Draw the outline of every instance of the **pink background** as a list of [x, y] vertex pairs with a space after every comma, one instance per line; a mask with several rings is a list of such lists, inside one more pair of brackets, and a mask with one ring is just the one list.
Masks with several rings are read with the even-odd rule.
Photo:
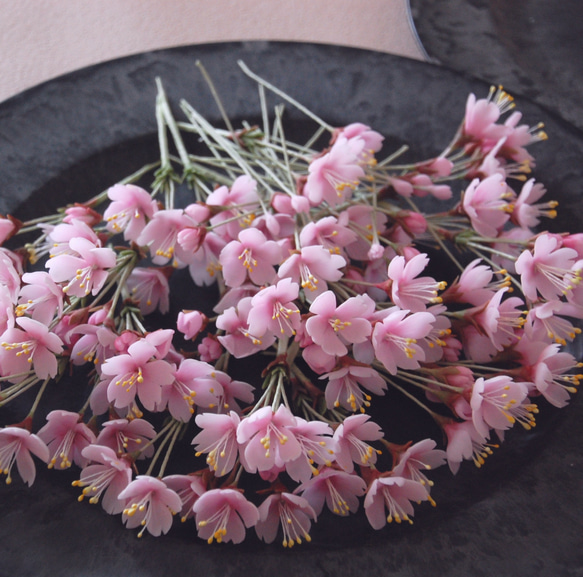
[[187, 44], [240, 40], [287, 40], [339, 44], [388, 52], [423, 60], [424, 52], [410, 23], [407, 0], [0, 0], [0, 101], [36, 84], [70, 71], [103, 61], [149, 50]]

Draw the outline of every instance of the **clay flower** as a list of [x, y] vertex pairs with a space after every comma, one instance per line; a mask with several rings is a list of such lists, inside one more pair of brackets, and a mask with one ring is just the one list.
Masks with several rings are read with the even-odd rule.
[[154, 446], [148, 442], [156, 436], [156, 431], [151, 423], [143, 419], [136, 418], [131, 420], [125, 419], [114, 419], [104, 423], [96, 441], [97, 445], [105, 446], [111, 448], [116, 454], [119, 457], [125, 454], [133, 454], [138, 453], [136, 459], [142, 459], [152, 457], [154, 453]]
[[82, 457], [91, 464], [84, 467], [79, 480], [72, 483], [75, 486], [84, 488], [78, 500], [82, 501], [86, 496], [91, 504], [95, 504], [101, 500], [103, 509], [110, 514], [118, 514], [124, 510], [124, 502], [117, 497], [128, 487], [132, 477], [132, 472], [130, 464], [127, 460], [119, 458], [111, 448], [96, 444], [85, 446], [82, 452]]
[[125, 503], [122, 519], [128, 528], [142, 527], [138, 534], [138, 538], [142, 536], [145, 530], [155, 536], [168, 532], [172, 524], [172, 516], [181, 510], [182, 503], [178, 495], [161, 480], [145, 475], [139, 475], [118, 495], [118, 499]]
[[365, 441], [375, 441], [382, 438], [383, 434], [379, 426], [370, 419], [369, 415], [362, 414], [347, 417], [341, 425], [335, 430], [333, 439], [335, 443], [335, 458], [338, 465], [347, 472], [350, 473], [354, 470], [354, 462], [361, 466], [370, 466], [375, 464], [377, 457], [377, 451], [369, 444]]
[[258, 537], [268, 543], [272, 543], [276, 538], [279, 526], [281, 526], [283, 534], [282, 546], [291, 548], [295, 544], [301, 544], [303, 540], [310, 542], [309, 530], [311, 526], [311, 521], [316, 521], [316, 514], [306, 499], [297, 495], [283, 492], [273, 494], [266, 498], [258, 509], [259, 519], [255, 527]]
[[49, 459], [49, 450], [43, 441], [37, 436], [24, 429], [17, 427], [7, 427], [0, 430], [0, 471], [6, 475], [6, 483], [9, 484], [13, 481], [11, 474], [14, 463], [16, 463], [18, 472], [23, 481], [28, 485], [32, 485], [35, 479], [36, 473], [34, 462], [32, 458], [31, 453], [46, 463]]
[[196, 523], [199, 537], [206, 540], [210, 545], [215, 539], [218, 543], [231, 541], [236, 544], [242, 542], [245, 537], [245, 529], [256, 525], [259, 520], [259, 513], [256, 507], [246, 499], [242, 493], [233, 489], [213, 489], [203, 494], [195, 503], [193, 508], [196, 518]]

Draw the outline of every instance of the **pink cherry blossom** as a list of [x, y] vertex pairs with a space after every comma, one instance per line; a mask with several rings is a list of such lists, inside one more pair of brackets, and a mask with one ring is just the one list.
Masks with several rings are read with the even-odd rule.
[[321, 379], [327, 378], [329, 382], [326, 386], [325, 395], [327, 407], [331, 410], [340, 406], [350, 411], [355, 412], [370, 406], [371, 397], [362, 390], [363, 388], [377, 395], [384, 395], [387, 387], [386, 383], [376, 370], [371, 367], [356, 364], [348, 363], [338, 369], [321, 376]]
[[425, 472], [436, 468], [444, 464], [446, 460], [446, 452], [435, 448], [437, 444], [433, 439], [425, 439], [410, 446], [403, 452], [398, 455], [398, 460], [393, 469], [393, 474], [398, 477], [399, 476], [419, 482], [426, 490], [428, 495], [433, 484], [426, 476]]
[[475, 427], [471, 420], [467, 420], [462, 422], [453, 422], [443, 425], [443, 429], [447, 436], [446, 458], [451, 471], [455, 474], [458, 472], [462, 461], [471, 459], [477, 467], [481, 467], [484, 463], [486, 458], [492, 454], [492, 446], [488, 442], [488, 436], [484, 437]]
[[524, 383], [513, 381], [509, 376], [498, 376], [487, 379], [478, 378], [474, 385], [470, 403], [472, 410], [472, 417], [475, 428], [483, 437], [488, 437], [489, 429], [504, 430], [508, 429], [517, 421], [521, 422], [525, 427], [529, 428], [534, 424], [534, 419], [528, 410], [529, 406], [525, 406], [528, 390]]
[[128, 353], [108, 358], [102, 366], [102, 374], [110, 378], [107, 390], [108, 400], [113, 403], [115, 407], [120, 408], [128, 407], [137, 396], [147, 410], [154, 410], [156, 405], [161, 402], [162, 386], [171, 384], [174, 378], [174, 367], [165, 361], [154, 359], [157, 350], [143, 338], [129, 347]]
[[22, 279], [23, 283], [26, 283], [20, 290], [18, 297], [18, 305], [15, 312], [19, 316], [26, 314], [45, 325], [49, 325], [52, 321], [55, 315], [60, 316], [63, 310], [63, 293], [62, 288], [53, 281], [49, 274], [44, 271], [37, 271], [23, 274]]
[[347, 212], [342, 212], [339, 217], [329, 216], [322, 218], [315, 222], [308, 222], [302, 229], [299, 236], [300, 243], [302, 247], [317, 245], [325, 248], [334, 254], [341, 254], [343, 248], [356, 241], [358, 237], [356, 233], [348, 227], [348, 222], [349, 218]]
[[21, 277], [23, 273], [21, 261], [21, 258], [4, 247], [0, 247], [0, 284], [6, 288], [10, 296], [12, 303], [16, 303], [21, 284]]
[[209, 286], [216, 282], [217, 278], [217, 274], [221, 269], [221, 265], [219, 261], [219, 257], [222, 250], [226, 245], [226, 241], [217, 234], [211, 231], [206, 234], [198, 250], [193, 254], [189, 254], [189, 273], [194, 282], [198, 286]]
[[214, 489], [205, 493], [194, 503], [193, 510], [196, 516], [196, 523], [199, 537], [206, 539], [209, 544], [215, 540], [219, 543], [231, 541], [236, 544], [242, 542], [245, 537], [245, 527], [249, 528], [255, 526], [259, 519], [259, 513], [256, 507], [246, 499], [242, 493], [234, 489]]
[[281, 256], [281, 251], [276, 242], [267, 240], [264, 234], [259, 230], [252, 228], [240, 232], [237, 239], [228, 243], [220, 253], [219, 260], [223, 268], [223, 276], [227, 286], [234, 287], [242, 285], [248, 276], [253, 283], [260, 285], [272, 282], [276, 275], [274, 265], [280, 264]]
[[149, 443], [156, 436], [156, 432], [153, 426], [150, 422], [140, 418], [136, 418], [131, 420], [125, 419], [114, 419], [103, 423], [102, 427], [95, 444], [107, 447], [114, 451], [118, 457], [127, 454], [137, 455], [136, 459], [143, 459], [152, 457], [154, 453], [154, 445]]
[[254, 402], [254, 392], [255, 388], [251, 385], [242, 381], [232, 379], [229, 375], [221, 371], [215, 371], [212, 376], [218, 381], [222, 388], [222, 391], [219, 397], [218, 405], [215, 407], [209, 406], [218, 412], [223, 413], [232, 410], [241, 415], [242, 411], [238, 401], [241, 401], [248, 404]]
[[126, 488], [132, 480], [132, 472], [129, 461], [120, 457], [109, 447], [93, 444], [83, 448], [82, 457], [91, 464], [84, 467], [78, 481], [73, 482], [74, 486], [83, 487], [82, 493], [78, 500], [82, 501], [87, 496], [90, 504], [96, 504], [101, 499], [103, 509], [111, 515], [123, 512], [124, 504], [118, 497]]
[[141, 313], [146, 316], [158, 309], [160, 313], [164, 314], [168, 312], [169, 308], [169, 293], [170, 291], [167, 276], [164, 271], [158, 268], [148, 267], [136, 267], [132, 271], [127, 280], [126, 287], [131, 298], [137, 302]]
[[366, 491], [366, 483], [361, 477], [355, 474], [327, 467], [322, 467], [317, 475], [301, 485], [297, 489], [312, 507], [317, 515], [321, 514], [325, 502], [330, 511], [337, 515], [346, 516], [350, 513], [355, 513], [359, 507], [359, 497], [364, 495]]
[[442, 295], [444, 302], [461, 302], [468, 303], [479, 306], [490, 300], [494, 293], [490, 284], [493, 277], [493, 272], [490, 267], [482, 263], [481, 259], [475, 259], [468, 264], [463, 271], [460, 277], [454, 281]]
[[46, 242], [49, 248], [41, 250], [36, 256], [37, 261], [42, 254], [49, 252], [51, 257], [63, 254], [67, 254], [79, 257], [79, 253], [70, 245], [70, 241], [76, 238], [83, 238], [87, 240], [96, 247], [101, 247], [102, 243], [95, 231], [86, 223], [80, 220], [73, 219], [66, 223], [62, 223], [52, 227], [47, 224], [44, 228], [47, 234]]
[[195, 310], [184, 310], [179, 312], [176, 325], [177, 330], [183, 334], [185, 340], [194, 340], [198, 335], [206, 326], [208, 322], [208, 318], [201, 311]]
[[276, 537], [280, 525], [283, 533], [283, 546], [292, 548], [294, 544], [301, 544], [303, 540], [310, 542], [311, 538], [309, 534], [312, 521], [316, 521], [316, 514], [305, 498], [289, 493], [284, 492], [272, 494], [265, 499], [258, 509], [259, 519], [255, 527], [258, 537], [267, 543], [272, 543]]
[[204, 482], [200, 476], [195, 474], [184, 475], [178, 474], [165, 476], [162, 480], [168, 488], [174, 491], [180, 498], [182, 505], [180, 513], [182, 523], [194, 515], [193, 506], [197, 499], [207, 490]]
[[237, 431], [237, 441], [241, 446], [241, 457], [243, 465], [248, 472], [269, 471], [275, 467], [283, 467], [286, 463], [294, 460], [300, 456], [302, 447], [289, 427], [295, 425], [295, 416], [282, 404], [275, 412], [271, 406], [263, 407], [242, 420]]
[[298, 252], [293, 253], [279, 266], [278, 275], [281, 278], [289, 277], [303, 288], [306, 299], [310, 302], [327, 290], [327, 281], [336, 282], [343, 276], [340, 269], [346, 265], [346, 260], [340, 255], [331, 253], [322, 246], [315, 245], [304, 247]]
[[369, 126], [357, 122], [348, 125], [340, 129], [339, 134], [348, 139], [358, 138], [364, 141], [363, 155], [365, 156], [365, 160], [381, 149], [384, 138], [381, 134], [373, 130]]
[[0, 215], [0, 245], [13, 236], [19, 227], [16, 220], [9, 216], [5, 218]]
[[364, 171], [360, 164], [360, 156], [364, 148], [364, 140], [357, 138], [348, 139], [341, 135], [333, 145], [329, 152], [311, 162], [308, 168], [309, 174], [303, 192], [313, 206], [319, 205], [324, 201], [333, 207], [345, 202], [351, 195], [353, 191], [358, 185], [360, 180], [364, 175]]
[[55, 334], [50, 332], [47, 326], [30, 318], [23, 317], [15, 319], [20, 328], [8, 328], [0, 337], [0, 368], [3, 376], [8, 377], [13, 376], [12, 381], [17, 383], [22, 379], [22, 375], [32, 369], [39, 379], [53, 378], [57, 375], [58, 367], [57, 356], [63, 351], [63, 341]]
[[538, 302], [528, 311], [524, 328], [526, 335], [532, 340], [546, 340], [549, 342], [555, 342], [565, 346], [568, 341], [573, 341], [579, 333], [581, 335], [581, 330], [561, 315], [566, 315], [570, 313], [570, 309], [569, 304], [561, 301]]
[[354, 461], [361, 466], [366, 466], [370, 467], [376, 463], [377, 455], [377, 451], [369, 444], [365, 441], [376, 441], [383, 437], [383, 433], [378, 425], [372, 421], [369, 421], [370, 415], [361, 414], [347, 417], [338, 427], [335, 431], [333, 437], [335, 444], [335, 456], [337, 464], [349, 474], [354, 470]]
[[467, 100], [463, 130], [464, 136], [482, 144], [482, 148], [492, 142], [496, 142], [509, 132], [503, 125], [496, 124], [500, 116], [502, 101], [487, 99], [476, 99], [475, 94], [470, 94]]
[[108, 198], [112, 201], [107, 207], [103, 215], [108, 230], [114, 233], [123, 233], [125, 240], [136, 242], [147, 223], [158, 210], [157, 202], [153, 200], [148, 192], [138, 186], [130, 184], [116, 184], [108, 190]]
[[240, 418], [233, 410], [227, 414], [219, 414], [205, 413], [197, 415], [196, 424], [203, 430], [192, 439], [192, 444], [195, 445], [196, 455], [207, 454], [206, 462], [217, 477], [223, 476], [231, 471], [238, 456], [237, 429], [240, 423]]
[[251, 355], [270, 347], [276, 341], [276, 336], [272, 333], [260, 335], [256, 335], [251, 333], [248, 320], [252, 305], [252, 297], [245, 297], [240, 300], [236, 307], [232, 307], [228, 308], [217, 318], [216, 323], [217, 328], [226, 332], [226, 334], [218, 336], [219, 341], [235, 358], [243, 358]]
[[250, 303], [251, 307], [248, 315], [249, 333], [257, 337], [261, 338], [267, 333], [278, 338], [294, 336], [299, 328], [300, 322], [300, 313], [298, 307], [293, 301], [297, 299], [299, 294], [299, 285], [288, 278], [284, 278], [275, 285], [263, 288], [252, 298]]
[[170, 263], [174, 266], [183, 266], [187, 264], [189, 259], [189, 255], [178, 243], [178, 235], [181, 230], [192, 225], [192, 220], [186, 215], [182, 209], [158, 210], [141, 232], [135, 242], [141, 246], [145, 246], [149, 248], [152, 262], [157, 265], [162, 265]]
[[347, 355], [347, 344], [365, 342], [371, 334], [371, 324], [369, 320], [375, 310], [375, 303], [367, 294], [349, 298], [337, 307], [335, 294], [331, 291], [327, 291], [317, 296], [310, 307], [310, 312], [314, 314], [306, 322], [306, 330], [316, 344], [320, 345], [326, 354], [341, 356]]
[[69, 248], [79, 256], [64, 253], [58, 254], [48, 261], [46, 265], [53, 280], [57, 283], [63, 282], [67, 283], [63, 288], [64, 293], [82, 298], [90, 294], [96, 295], [101, 290], [107, 279], [109, 269], [116, 265], [116, 253], [112, 249], [99, 247], [91, 241], [81, 237], [74, 237], [69, 242]]
[[375, 324], [372, 335], [372, 342], [376, 356], [390, 373], [395, 375], [398, 368], [409, 369], [415, 369], [419, 367], [419, 363], [425, 360], [423, 349], [417, 344], [417, 340], [426, 337], [430, 332], [435, 318], [430, 312], [420, 312], [408, 314], [408, 311], [395, 308], [390, 310], [382, 321]]
[[431, 277], [418, 277], [430, 261], [426, 254], [419, 254], [407, 261], [401, 256], [397, 256], [392, 259], [388, 268], [388, 276], [392, 281], [391, 295], [393, 302], [401, 308], [416, 312], [425, 310], [428, 304], [442, 301], [438, 296], [438, 291], [445, 289], [446, 282], [438, 282]]
[[209, 363], [213, 362], [219, 359], [223, 353], [223, 349], [218, 339], [214, 335], [210, 335], [203, 338], [197, 348], [198, 352], [200, 356], [200, 360]]
[[74, 463], [82, 468], [86, 465], [86, 459], [82, 454], [83, 449], [96, 441], [95, 435], [85, 423], [81, 422], [79, 414], [61, 410], [53, 410], [46, 416], [47, 422], [38, 432], [38, 437], [46, 443], [50, 452], [49, 468], [67, 469]]
[[182, 503], [179, 496], [161, 480], [145, 475], [139, 475], [119, 494], [118, 499], [125, 502], [122, 519], [128, 528], [142, 527], [137, 537], [142, 537], [145, 530], [155, 536], [167, 533], [172, 526], [172, 516], [182, 509]]
[[521, 277], [521, 282], [524, 294], [531, 300], [536, 301], [538, 292], [547, 300], [553, 300], [557, 297], [568, 293], [572, 290], [574, 285], [580, 283], [580, 270], [575, 268], [577, 252], [570, 248], [560, 246], [558, 241], [555, 237], [548, 234], [541, 234], [536, 239], [533, 251], [526, 250], [520, 255], [515, 264], [516, 271]]
[[414, 513], [411, 501], [419, 502], [426, 500], [428, 496], [425, 488], [420, 482], [397, 476], [381, 476], [374, 480], [368, 489], [364, 502], [364, 506], [367, 518], [372, 527], [377, 530], [383, 528], [387, 522], [391, 523], [394, 521], [398, 523], [405, 521], [412, 523], [411, 517]]
[[493, 238], [497, 237], [500, 230], [510, 217], [511, 207], [507, 201], [509, 197], [507, 184], [502, 176], [497, 173], [482, 180], [474, 179], [466, 189], [463, 195], [462, 206], [464, 212], [470, 219], [473, 228], [483, 236]]
[[325, 423], [318, 421], [307, 421], [299, 417], [295, 417], [295, 425], [290, 426], [289, 428], [297, 440], [301, 448], [301, 453], [297, 458], [284, 464], [286, 471], [291, 478], [298, 482], [305, 482], [313, 475], [317, 475], [318, 471], [314, 465], [325, 465], [330, 466], [335, 459], [335, 443], [332, 436], [334, 431]]
[[32, 458], [31, 453], [46, 463], [49, 459], [49, 449], [41, 439], [37, 436], [24, 429], [17, 427], [6, 427], [0, 430], [0, 471], [7, 476], [5, 481], [9, 485], [12, 481], [12, 467], [16, 462], [18, 472], [23, 481], [28, 485], [32, 485], [35, 479], [36, 473], [34, 462]]
[[105, 326], [95, 326], [91, 324], [82, 324], [76, 326], [67, 333], [70, 338], [77, 335], [83, 335], [76, 340], [71, 351], [71, 362], [75, 365], [81, 365], [90, 362], [94, 364], [98, 371], [101, 371], [101, 366], [104, 361], [115, 354], [115, 344], [117, 336], [111, 329]]
[[523, 228], [535, 228], [540, 222], [540, 217], [554, 218], [556, 215], [556, 207], [558, 203], [555, 201], [550, 201], [542, 203], [537, 202], [546, 192], [545, 186], [540, 183], [535, 183], [534, 179], [529, 179], [523, 186], [519, 195], [514, 202], [514, 209], [511, 216], [512, 222]]

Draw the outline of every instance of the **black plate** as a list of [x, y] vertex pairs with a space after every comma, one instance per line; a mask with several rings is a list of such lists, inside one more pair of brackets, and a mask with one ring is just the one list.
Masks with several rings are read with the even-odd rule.
[[[32, 490], [15, 481], [11, 487], [0, 487], [0, 575], [28, 576], [174, 575], [178, 574], [225, 575], [342, 575], [554, 576], [581, 575], [583, 558], [581, 547], [583, 499], [583, 403], [577, 398], [562, 412], [546, 406], [535, 432], [517, 431], [480, 472], [467, 463], [455, 478], [440, 470], [434, 493], [438, 509], [419, 507], [413, 527], [392, 527], [379, 533], [369, 529], [361, 514], [349, 520], [324, 515], [312, 532], [313, 543], [289, 550], [259, 543], [252, 534], [242, 546], [209, 546], [196, 537], [193, 523], [174, 528], [167, 537], [139, 539], [98, 507], [76, 503], [77, 490], [68, 485], [75, 473], [40, 471]], [[409, 142], [416, 158], [437, 153], [447, 142], [463, 114], [467, 93], [486, 95], [489, 86], [441, 68], [385, 54], [325, 45], [256, 42], [194, 46], [137, 55], [78, 71], [32, 89], [0, 105], [0, 212], [38, 216], [50, 208], [93, 195], [151, 159], [156, 151], [154, 108], [156, 75], [161, 77], [173, 104], [184, 97], [212, 121], [219, 116], [194, 62], [201, 59], [213, 78], [232, 119], [258, 118], [257, 87], [237, 69], [237, 58], [336, 126], [362, 120], [389, 137], [392, 142]], [[583, 179], [583, 136], [567, 123], [519, 97], [518, 105], [529, 125], [544, 120], [551, 142], [537, 147], [537, 178], [543, 181], [562, 206], [560, 229], [581, 230], [581, 194]], [[300, 122], [300, 114], [289, 109], [289, 123]]]

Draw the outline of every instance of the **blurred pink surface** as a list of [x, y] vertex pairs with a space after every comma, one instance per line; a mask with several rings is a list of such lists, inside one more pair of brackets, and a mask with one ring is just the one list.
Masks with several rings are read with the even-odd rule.
[[39, 83], [67, 72], [106, 60], [150, 50], [187, 44], [245, 40], [286, 40], [338, 44], [387, 52], [422, 60], [424, 52], [410, 24], [407, 0], [96, 0], [0, 0], [0, 55], [0, 101]]

